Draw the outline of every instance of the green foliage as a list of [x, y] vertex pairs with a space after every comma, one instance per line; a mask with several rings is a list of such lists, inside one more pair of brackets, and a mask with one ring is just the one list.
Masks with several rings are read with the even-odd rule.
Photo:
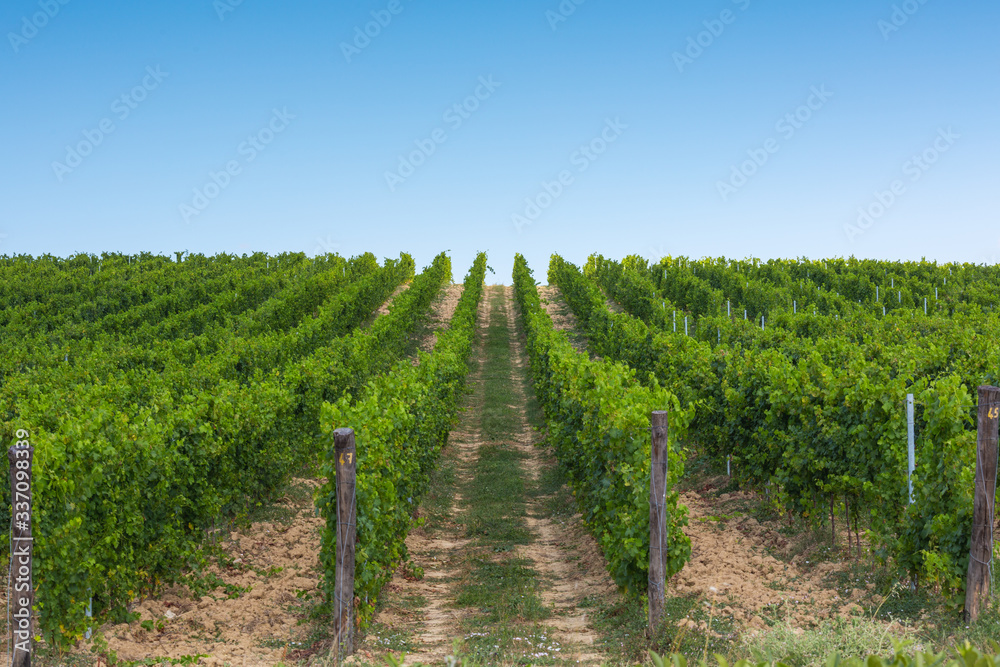
[[[826, 667], [917, 667], [926, 666], [949, 667], [994, 667], [1000, 664], [1000, 646], [994, 641], [993, 646], [994, 655], [981, 653], [968, 644], [956, 648], [952, 653], [910, 652], [906, 643], [896, 643], [893, 655], [883, 657], [874, 655], [866, 657], [843, 657], [837, 654], [833, 654], [827, 657], [824, 663]], [[799, 663], [768, 659], [761, 656], [750, 659], [742, 659], [732, 664], [732, 667], [795, 667]], [[673, 654], [661, 656], [650, 651], [650, 660], [655, 667], [688, 667], [688, 661], [683, 655]], [[729, 667], [730, 663], [721, 655], [716, 654], [714, 658], [719, 667]], [[699, 667], [711, 667], [714, 662], [704, 658], [695, 663]]]
[[524, 319], [535, 390], [547, 416], [549, 437], [555, 447], [557, 457], [566, 470], [584, 519], [601, 545], [611, 574], [620, 587], [632, 595], [645, 591], [648, 582], [649, 538], [650, 415], [653, 410], [669, 411], [670, 439], [667, 506], [668, 520], [668, 577], [680, 570], [690, 556], [690, 541], [681, 530], [687, 522], [686, 508], [679, 504], [674, 485], [683, 473], [683, 455], [675, 443], [683, 437], [694, 414], [693, 405], [682, 410], [676, 396], [660, 386], [648, 387], [637, 381], [635, 371], [620, 363], [590, 360], [588, 356], [575, 351], [564, 334], [555, 331], [547, 314], [543, 311], [531, 273], [522, 255], [515, 258], [514, 278], [515, 296]]
[[[719, 458], [731, 457], [733, 476], [744, 485], [770, 488], [783, 508], [819, 525], [828, 517], [829, 504], [850, 508], [854, 523], [863, 516], [877, 554], [959, 602], [968, 563], [976, 434], [971, 386], [997, 383], [998, 338], [997, 291], [987, 300], [978, 284], [1000, 285], [997, 267], [957, 266], [939, 267], [926, 263], [861, 262], [857, 260], [742, 262], [666, 258], [652, 268], [632, 256], [619, 263], [594, 255], [583, 272], [554, 256], [549, 281], [557, 283], [585, 328], [593, 351], [609, 359], [624, 361], [651, 382], [676, 392], [682, 404], [698, 406], [689, 434], [704, 451]], [[917, 460], [913, 504], [907, 504], [905, 394], [917, 396]], [[691, 313], [691, 336], [673, 332], [671, 309]], [[632, 315], [614, 315], [605, 307], [598, 283]], [[923, 312], [923, 298], [929, 297], [928, 315]]]
[[468, 369], [467, 359], [473, 342], [479, 301], [482, 295], [487, 256], [480, 252], [465, 282], [465, 287], [448, 329], [438, 334], [433, 354], [420, 353], [417, 366], [406, 360], [398, 362], [389, 372], [369, 380], [355, 395], [345, 394], [334, 403], [324, 403], [318, 421], [327, 440], [321, 456], [321, 472], [329, 481], [316, 492], [316, 503], [326, 523], [321, 540], [322, 587], [328, 602], [333, 599], [336, 569], [336, 539], [337, 519], [335, 454], [332, 433], [338, 427], [353, 427], [357, 449], [357, 471], [356, 490], [357, 531], [355, 594], [362, 602], [357, 615], [363, 627], [371, 621], [380, 592], [397, 565], [406, 558], [405, 538], [414, 521], [414, 513], [427, 490], [431, 471], [451, 429]]
[[[181, 264], [151, 258], [106, 257], [99, 261], [0, 260], [0, 271], [20, 275], [5, 287], [13, 310], [2, 310], [13, 330], [27, 331], [36, 317], [39, 327], [8, 347], [11, 353], [0, 362], [0, 434], [10, 443], [17, 428], [27, 429], [34, 448], [34, 515], [36, 604], [40, 632], [50, 646], [59, 647], [80, 637], [91, 622], [84, 616], [90, 596], [97, 618], [120, 618], [130, 601], [176, 579], [192, 563], [204, 530], [220, 519], [237, 518], [270, 499], [296, 469], [316, 455], [318, 423], [309, 432], [294, 429], [303, 405], [290, 373], [333, 338], [356, 330], [400, 283], [413, 278], [413, 259], [406, 254], [379, 267], [370, 253], [349, 261], [332, 256], [310, 260], [301, 255], [244, 258], [187, 256]], [[396, 334], [406, 337], [451, 268], [445, 257], [421, 277], [420, 299], [405, 300], [408, 317], [395, 319]], [[109, 303], [100, 318], [76, 306], [95, 296]], [[176, 288], [172, 302], [160, 298], [163, 284]], [[9, 484], [5, 474], [0, 483], [9, 513]]]

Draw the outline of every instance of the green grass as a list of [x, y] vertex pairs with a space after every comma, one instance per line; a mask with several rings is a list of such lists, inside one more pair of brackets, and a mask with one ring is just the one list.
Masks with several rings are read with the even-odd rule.
[[564, 650], [560, 644], [554, 640], [550, 629], [538, 624], [530, 625], [523, 624], [516, 627], [501, 627], [492, 629], [488, 632], [474, 631], [467, 634], [462, 643], [461, 655], [467, 660], [469, 665], [496, 665], [500, 664], [531, 665], [561, 665], [574, 663], [560, 655]]
[[825, 664], [828, 657], [835, 653], [845, 657], [876, 655], [891, 655], [893, 647], [891, 635], [887, 632], [884, 624], [866, 618], [849, 618], [825, 621], [815, 628], [803, 630], [794, 630], [782, 622], [778, 622], [766, 632], [754, 636], [746, 635], [734, 649], [734, 654], [743, 657], [760, 656], [768, 660], [781, 660], [792, 667]]
[[35, 667], [92, 667], [96, 661], [96, 657], [81, 654], [77, 655], [71, 655], [67, 653], [62, 654], [43, 645], [35, 644], [35, 652], [32, 657], [32, 665]]
[[499, 289], [488, 294], [491, 310], [491, 325], [486, 330], [483, 353], [485, 358], [483, 372], [484, 394], [481, 412], [480, 432], [487, 443], [481, 446], [469, 480], [461, 491], [467, 506], [465, 521], [467, 536], [498, 552], [510, 551], [514, 545], [527, 544], [533, 537], [526, 525], [526, 487], [522, 467], [525, 456], [513, 443], [521, 430], [521, 417], [516, 408], [517, 397], [510, 382], [513, 370], [511, 363], [511, 333], [502, 314], [503, 294]]
[[154, 666], [156, 667], [178, 665], [198, 665], [200, 657], [209, 657], [206, 653], [196, 655], [185, 655], [178, 658], [152, 657], [136, 661], [123, 660], [116, 663], [121, 667], [140, 667]]
[[368, 628], [364, 641], [365, 646], [376, 652], [386, 651], [395, 652], [409, 652], [414, 650], [418, 644], [410, 632], [390, 627], [382, 623], [375, 622]]
[[457, 605], [476, 608], [480, 612], [475, 621], [475, 625], [507, 624], [512, 622], [541, 620], [550, 614], [537, 595], [538, 577], [529, 560], [518, 558], [495, 558], [487, 555], [471, 557], [472, 570], [468, 580], [462, 587], [456, 599]]
[[453, 499], [456, 491], [457, 479], [458, 453], [455, 448], [446, 446], [442, 450], [435, 470], [431, 473], [429, 489], [423, 500], [420, 511], [425, 520], [425, 530], [432, 532], [443, 529], [447, 523], [452, 520]]
[[520, 463], [525, 456], [508, 445], [488, 445], [480, 448], [479, 457], [473, 468], [473, 478], [463, 491], [468, 504], [465, 520], [467, 536], [478, 540], [480, 544], [489, 546], [499, 551], [510, 551], [513, 545], [527, 544], [534, 538], [526, 525], [525, 483], [520, 471]]
[[554, 463], [543, 468], [533, 492], [542, 501], [539, 508], [544, 517], [561, 523], [576, 513], [576, 500], [569, 489], [568, 482], [565, 472], [558, 464]]
[[484, 664], [557, 664], [559, 649], [551, 640], [551, 631], [539, 623], [550, 615], [538, 593], [540, 581], [531, 561], [514, 555], [515, 546], [528, 544], [535, 539], [526, 522], [528, 499], [542, 488], [549, 489], [555, 482], [551, 475], [541, 484], [532, 484], [526, 478], [523, 465], [528, 456], [517, 446], [517, 439], [524, 434], [524, 415], [520, 410], [521, 396], [511, 381], [515, 373], [512, 363], [512, 330], [508, 328], [503, 306], [503, 288], [493, 288], [486, 293], [492, 316], [483, 340], [483, 403], [480, 418], [480, 432], [484, 441], [461, 489], [467, 535], [473, 539], [461, 584], [457, 590], [456, 605], [476, 610], [462, 625], [465, 635], [461, 649], [474, 662]]
[[481, 413], [482, 417], [481, 426], [483, 436], [490, 441], [503, 440], [512, 437], [519, 429], [521, 416], [517, 410], [516, 403], [520, 398], [510, 383], [513, 372], [511, 361], [511, 331], [506, 325], [506, 319], [502, 311], [504, 298], [501, 290], [495, 289], [488, 295], [491, 312], [490, 326], [486, 329], [483, 352], [485, 359], [483, 371], [484, 389], [484, 402]]
[[[645, 662], [648, 650], [652, 649], [658, 653], [679, 652], [689, 660], [702, 658], [706, 649], [710, 658], [715, 652], [728, 657], [737, 635], [734, 619], [720, 615], [719, 609], [724, 601], [719, 599], [714, 609], [704, 604], [700, 597], [666, 597], [664, 622], [651, 639], [646, 636], [648, 621], [645, 597], [605, 602], [595, 598], [589, 602], [595, 606], [591, 616], [602, 638], [601, 647], [607, 654], [618, 656], [629, 663]], [[706, 627], [690, 629], [676, 624], [685, 619], [704, 623]]]

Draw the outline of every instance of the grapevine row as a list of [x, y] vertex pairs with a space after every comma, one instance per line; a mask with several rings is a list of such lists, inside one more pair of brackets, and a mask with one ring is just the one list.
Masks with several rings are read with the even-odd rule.
[[323, 402], [319, 420], [327, 441], [322, 456], [321, 472], [329, 481], [317, 491], [317, 505], [326, 522], [321, 541], [320, 558], [324, 574], [322, 585], [328, 601], [332, 601], [335, 583], [337, 519], [333, 430], [339, 427], [355, 428], [357, 448], [356, 506], [357, 518], [357, 542], [354, 591], [362, 601], [357, 618], [365, 625], [371, 620], [380, 592], [405, 554], [405, 539], [413, 522], [415, 511], [428, 488], [430, 474], [452, 426], [468, 369], [468, 359], [475, 333], [477, 314], [484, 287], [486, 255], [479, 253], [464, 282], [464, 290], [447, 329], [439, 333], [432, 353], [419, 353], [416, 366], [407, 359], [395, 363], [390, 372], [372, 379], [357, 390], [356, 395], [345, 394], [334, 402]]
[[[513, 275], [515, 296], [524, 323], [532, 377], [536, 393], [545, 413], [550, 441], [567, 474], [583, 518], [597, 540], [607, 560], [610, 574], [624, 591], [634, 594], [645, 590], [648, 582], [649, 554], [649, 479], [651, 462], [650, 417], [653, 410], [668, 410], [671, 443], [683, 438], [694, 412], [693, 408], [682, 409], [676, 395], [657, 385], [646, 386], [639, 382], [635, 371], [622, 363], [605, 360], [592, 361], [587, 354], [575, 351], [565, 334], [555, 330], [547, 313], [543, 310], [533, 277], [522, 255], [516, 255]], [[682, 532], [687, 512], [672, 489], [683, 474], [683, 458], [675, 445], [669, 451], [667, 510], [667, 577], [679, 571], [690, 556], [690, 540]]]
[[[709, 454], [732, 457], [734, 475], [741, 483], [758, 486], [773, 483], [778, 501], [785, 509], [818, 523], [828, 502], [845, 500], [857, 515], [862, 508], [879, 554], [914, 575], [960, 594], [968, 559], [975, 435], [970, 387], [996, 381], [998, 321], [995, 314], [958, 310], [953, 316], [926, 318], [921, 311], [902, 311], [887, 319], [855, 311], [849, 320], [823, 315], [782, 313], [765, 329], [740, 317], [706, 316], [712, 335], [684, 336], [632, 316], [610, 314], [596, 285], [556, 255], [550, 267], [550, 281], [557, 283], [588, 332], [594, 353], [625, 361], [656, 384], [674, 389], [695, 412], [690, 437]], [[614, 295], [642, 294], [641, 289], [617, 287], [622, 282], [648, 286], [651, 276], [640, 265], [611, 267], [607, 261], [591, 259], [590, 272]], [[919, 433], [913, 504], [907, 505], [905, 394], [914, 393], [920, 406], [917, 416]], [[641, 315], [643, 307], [623, 298], [625, 308]], [[816, 337], [803, 336], [803, 327], [816, 331]]]

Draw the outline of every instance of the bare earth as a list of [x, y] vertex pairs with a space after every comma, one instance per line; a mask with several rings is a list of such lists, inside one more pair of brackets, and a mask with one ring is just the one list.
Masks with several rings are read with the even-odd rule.
[[[183, 656], [208, 655], [196, 664], [256, 667], [272, 666], [283, 659], [306, 653], [305, 627], [296, 624], [303, 616], [296, 594], [297, 590], [315, 594], [319, 577], [319, 535], [324, 520], [316, 516], [311, 501], [294, 505], [290, 501], [283, 504], [296, 512], [291, 524], [254, 523], [249, 530], [222, 536], [221, 544], [234, 565], [223, 569], [213, 565], [208, 571], [228, 584], [251, 589], [230, 600], [221, 587], [196, 600], [187, 587], [179, 585], [168, 588], [160, 596], [139, 602], [131, 609], [142, 616], [131, 624], [105, 625], [100, 630], [120, 659], [137, 660], [152, 657], [179, 658]], [[311, 490], [320, 485], [317, 480], [293, 480]], [[153, 631], [142, 628], [142, 621], [153, 621]], [[267, 648], [269, 643], [283, 648]], [[79, 650], [88, 653], [83, 643]]]
[[[469, 612], [454, 607], [451, 582], [458, 577], [465, 555], [463, 549], [470, 541], [464, 537], [464, 527], [452, 519], [432, 532], [422, 527], [412, 529], [406, 539], [407, 548], [413, 560], [424, 569], [424, 578], [418, 581], [406, 578], [400, 570], [396, 572], [386, 591], [396, 599], [421, 597], [427, 602], [418, 612], [404, 616], [392, 613], [381, 613], [375, 620], [392, 628], [412, 632], [419, 642], [417, 649], [407, 655], [405, 664], [410, 665], [416, 662], [435, 663], [441, 661], [452, 652], [452, 640], [461, 636], [460, 624], [462, 615]], [[481, 442], [475, 406], [483, 403], [483, 355], [478, 354], [478, 361], [469, 376], [469, 382], [474, 389], [466, 413], [461, 416], [459, 425], [449, 435], [447, 446], [456, 452], [460, 463], [459, 477], [473, 464]], [[490, 326], [490, 308], [484, 295], [478, 311], [479, 346], [483, 331]], [[451, 504], [453, 516], [461, 502], [461, 496], [456, 492]], [[363, 654], [358, 658], [371, 657]]]
[[[600, 664], [602, 656], [593, 647], [598, 637], [589, 623], [586, 610], [580, 604], [589, 596], [612, 597], [617, 589], [606, 571], [606, 562], [597, 544], [583, 526], [581, 515], [575, 514], [564, 522], [556, 522], [544, 516], [539, 500], [532, 500], [527, 505], [528, 525], [538, 537], [532, 544], [518, 548], [519, 555], [531, 559], [544, 582], [541, 594], [543, 602], [553, 610], [553, 617], [545, 623], [555, 629], [554, 638], [579, 664]], [[527, 455], [526, 470], [532, 479], [537, 480], [544, 466], [552, 463], [551, 454], [539, 448], [540, 438], [524, 418], [522, 422], [522, 432], [516, 444]], [[522, 406], [527, 403], [528, 382], [528, 362], [522, 335], [514, 335], [512, 340], [515, 377], [511, 380]], [[505, 314], [511, 331], [517, 331], [512, 286], [505, 289]]]
[[749, 630], [767, 628], [763, 616], [783, 619], [794, 627], [808, 628], [827, 618], [862, 612], [851, 600], [861, 598], [863, 591], [856, 589], [845, 598], [826, 580], [830, 575], [849, 566], [844, 562], [809, 563], [809, 554], [792, 557], [795, 547], [770, 525], [760, 523], [752, 517], [738, 514], [728, 519], [719, 508], [735, 500], [751, 499], [750, 495], [739, 492], [712, 497], [692, 491], [681, 494], [681, 503], [689, 508], [689, 525], [684, 531], [692, 540], [692, 557], [680, 572], [668, 582], [668, 591], [674, 595], [700, 595], [715, 602], [720, 614], [733, 617], [738, 625]]
[[400, 285], [396, 289], [384, 303], [377, 309], [373, 315], [372, 321], [378, 317], [387, 314], [389, 311], [389, 307], [395, 298], [401, 293], [410, 288], [410, 283], [408, 282]]
[[436, 344], [437, 332], [447, 330], [464, 290], [464, 284], [447, 284], [432, 304], [428, 322], [433, 331], [422, 340], [419, 347], [423, 352], [431, 352]]
[[538, 290], [542, 307], [552, 320], [555, 329], [566, 333], [575, 349], [581, 352], [587, 351], [587, 343], [586, 336], [582, 334], [578, 321], [557, 287], [553, 285], [539, 285]]

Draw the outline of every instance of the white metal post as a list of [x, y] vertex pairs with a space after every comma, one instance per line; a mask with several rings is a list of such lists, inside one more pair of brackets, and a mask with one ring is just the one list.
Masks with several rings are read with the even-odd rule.
[[915, 469], [915, 448], [914, 425], [914, 398], [913, 394], [907, 394], [907, 427], [908, 449], [908, 470], [907, 474], [908, 484], [908, 493], [909, 503], [913, 504], [913, 490], [912, 475]]

